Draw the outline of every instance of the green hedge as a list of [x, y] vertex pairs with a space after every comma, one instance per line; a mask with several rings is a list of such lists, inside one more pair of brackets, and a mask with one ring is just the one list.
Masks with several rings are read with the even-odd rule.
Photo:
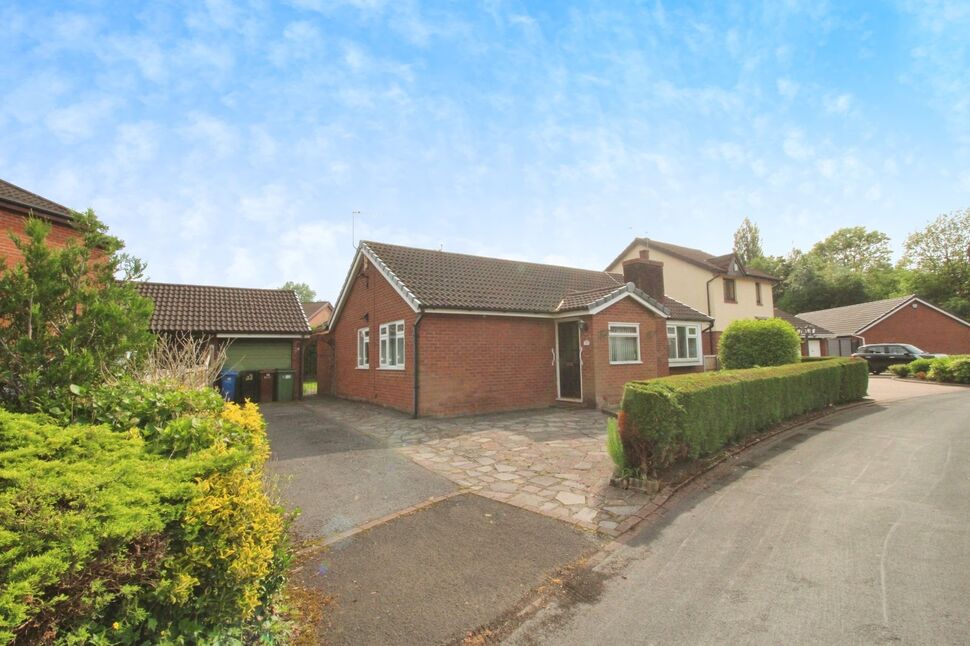
[[782, 365], [800, 362], [801, 339], [793, 325], [781, 319], [773, 318], [760, 320], [754, 319], [738, 319], [729, 324], [720, 337], [718, 344], [719, 363], [726, 369], [740, 369]]
[[[123, 385], [102, 389], [80, 407], [82, 413], [108, 423], [62, 425], [47, 416], [15, 414], [0, 409], [0, 642], [89, 644], [142, 643], [236, 643], [266, 640], [267, 624], [289, 558], [283, 513], [265, 494], [262, 473], [269, 452], [264, 423], [255, 405], [224, 404], [208, 392]], [[145, 407], [146, 401], [167, 402], [165, 406]]]
[[625, 388], [619, 420], [627, 460], [642, 471], [652, 473], [679, 460], [712, 454], [731, 442], [766, 429], [786, 419], [831, 405], [860, 399], [866, 395], [869, 381], [866, 361], [848, 358], [838, 358], [825, 361], [794, 364], [767, 368], [699, 373], [628, 383]]

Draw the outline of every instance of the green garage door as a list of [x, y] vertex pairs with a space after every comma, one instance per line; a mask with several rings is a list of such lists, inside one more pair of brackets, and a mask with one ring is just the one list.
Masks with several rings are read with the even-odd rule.
[[231, 370], [287, 369], [291, 368], [291, 351], [292, 345], [290, 340], [242, 339], [235, 339], [228, 346], [225, 368]]

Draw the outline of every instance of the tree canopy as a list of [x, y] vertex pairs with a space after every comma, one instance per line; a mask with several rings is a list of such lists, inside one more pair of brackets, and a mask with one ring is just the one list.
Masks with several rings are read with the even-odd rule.
[[313, 302], [316, 296], [316, 292], [306, 283], [300, 282], [286, 281], [280, 289], [289, 290], [294, 291], [301, 302]]
[[52, 225], [38, 219], [28, 218], [24, 238], [11, 234], [12, 240], [25, 259], [18, 264], [0, 272], [0, 403], [12, 410], [67, 414], [72, 391], [84, 388], [122, 370], [128, 358], [150, 348], [154, 338], [148, 329], [153, 304], [137, 292], [131, 281], [140, 279], [144, 271], [143, 263], [123, 253], [121, 241], [107, 233], [107, 227], [90, 211], [74, 214], [74, 225], [82, 235], [59, 249], [46, 244]]
[[734, 244], [733, 249], [743, 264], [747, 264], [752, 260], [764, 256], [760, 239], [760, 231], [757, 225], [751, 222], [746, 216], [734, 235]]

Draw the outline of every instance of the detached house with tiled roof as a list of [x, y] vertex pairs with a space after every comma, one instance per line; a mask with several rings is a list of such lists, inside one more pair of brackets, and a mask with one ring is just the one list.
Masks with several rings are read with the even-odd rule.
[[[317, 336], [319, 392], [383, 405], [416, 415], [457, 415], [542, 407], [565, 401], [600, 408], [618, 405], [625, 382], [703, 368], [699, 333], [711, 318], [665, 294], [662, 264], [638, 259], [624, 265], [620, 274], [413, 248], [373, 242], [361, 242], [325, 333]], [[680, 363], [668, 363], [668, 347], [682, 347]], [[683, 333], [667, 336], [671, 328]]]
[[663, 263], [666, 289], [669, 295], [712, 318], [714, 324], [708, 328], [703, 337], [703, 351], [705, 355], [716, 355], [719, 336], [733, 320], [742, 319], [772, 318], [774, 314], [772, 287], [778, 280], [767, 273], [745, 266], [734, 252], [717, 256], [701, 250], [639, 237], [633, 240], [607, 267], [607, 272], [620, 272], [625, 261], [638, 258], [651, 259]]
[[830, 330], [833, 338], [829, 340], [828, 354], [846, 356], [855, 351], [862, 344], [911, 344], [929, 353], [970, 354], [970, 322], [963, 319], [915, 295], [899, 297], [816, 311], [800, 313], [798, 317], [820, 327]]
[[11, 234], [20, 238], [25, 238], [25, 226], [27, 218], [31, 216], [45, 220], [51, 225], [51, 232], [48, 237], [48, 243], [53, 246], [64, 246], [69, 240], [78, 238], [82, 235], [75, 229], [71, 209], [0, 179], [0, 271], [5, 265], [11, 267], [20, 263], [24, 259], [11, 238]]

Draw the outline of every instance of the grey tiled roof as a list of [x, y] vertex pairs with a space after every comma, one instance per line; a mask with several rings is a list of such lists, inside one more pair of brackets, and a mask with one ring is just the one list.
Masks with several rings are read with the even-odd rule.
[[886, 314], [914, 297], [914, 295], [908, 295], [902, 297], [887, 299], [816, 311], [800, 313], [798, 317], [818, 326], [826, 328], [836, 335], [843, 336], [854, 334], [875, 320]]
[[155, 305], [150, 328], [156, 332], [191, 332], [253, 334], [308, 334], [310, 330], [305, 314], [294, 292], [287, 290], [240, 288], [144, 282], [135, 284], [140, 293], [153, 301]]
[[814, 328], [816, 335], [833, 335], [831, 331], [821, 326], [791, 314], [778, 308], [774, 308], [774, 314], [775, 318], [779, 318], [788, 322], [798, 329]]
[[709, 322], [714, 320], [713, 318], [689, 306], [674, 299], [666, 295], [664, 303], [670, 312], [670, 318], [674, 320], [703, 321]]
[[0, 178], [0, 201], [25, 209], [38, 211], [42, 213], [58, 216], [62, 218], [71, 218], [71, 212], [68, 208], [17, 186]]

